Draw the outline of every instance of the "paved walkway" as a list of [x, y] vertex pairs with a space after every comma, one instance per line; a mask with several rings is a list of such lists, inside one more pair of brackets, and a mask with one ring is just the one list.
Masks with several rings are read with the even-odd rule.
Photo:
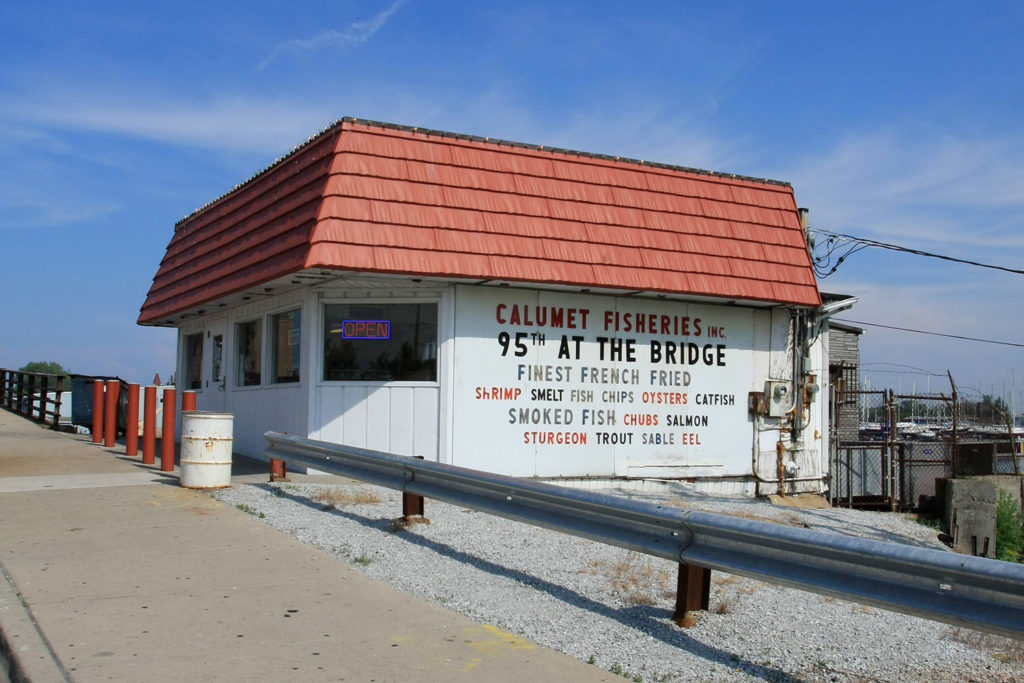
[[[370, 580], [334, 557], [306, 545], [201, 492], [180, 488], [176, 476], [125, 456], [123, 445], [107, 450], [87, 437], [54, 432], [0, 409], [0, 643], [13, 660], [11, 678], [35, 681], [328, 681], [596, 681], [617, 679], [607, 672]], [[263, 473], [238, 479], [266, 481]]]

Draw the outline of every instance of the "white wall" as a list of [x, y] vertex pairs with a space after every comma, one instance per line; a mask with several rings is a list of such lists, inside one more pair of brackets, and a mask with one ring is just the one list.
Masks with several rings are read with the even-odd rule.
[[[452, 288], [440, 288], [432, 286], [369, 290], [349, 289], [327, 286], [315, 290], [315, 328], [311, 353], [311, 375], [315, 378], [308, 430], [310, 438], [402, 455], [421, 456], [432, 461], [439, 459], [441, 392], [449, 365], [445, 350], [450, 341], [450, 316], [446, 313]], [[439, 312], [438, 331], [438, 380], [431, 382], [323, 382], [322, 355], [323, 326], [322, 305], [329, 303], [355, 303], [359, 302], [410, 303], [437, 303]]]
[[[753, 418], [746, 405], [749, 392], [763, 392], [767, 379], [793, 382], [793, 324], [789, 310], [676, 302], [652, 298], [622, 297], [485, 286], [411, 284], [400, 286], [393, 281], [390, 286], [363, 288], [328, 283], [188, 321], [179, 331], [178, 381], [185, 380], [184, 339], [189, 333], [204, 333], [204, 386], [198, 393], [198, 408], [234, 413], [235, 452], [259, 458], [265, 446], [264, 431], [279, 431], [332, 442], [520, 476], [702, 478], [742, 481], [737, 489], [751, 493], [755, 478], [761, 493], [773, 492], [778, 473], [776, 444], [781, 437], [803, 480], [788, 489], [822, 491], [821, 477], [827, 473], [827, 422], [821, 390], [806, 414], [808, 427], [794, 443], [778, 418]], [[438, 374], [436, 382], [327, 382], [322, 380], [323, 304], [356, 301], [438, 302]], [[302, 310], [301, 382], [269, 386], [269, 315], [298, 307]], [[263, 320], [264, 386], [242, 388], [235, 383], [236, 323], [254, 319]], [[693, 327], [679, 335], [610, 329], [607, 315], [626, 312], [673, 316], [673, 320], [689, 318]], [[669, 341], [723, 346], [724, 362], [668, 363], [652, 361], [651, 345]], [[512, 319], [512, 304], [532, 310], [589, 310], [586, 325], [580, 318], [573, 329]], [[209, 383], [211, 341], [214, 334], [224, 334], [224, 391]], [[633, 339], [635, 360], [602, 358], [600, 338]], [[539, 443], [525, 434], [538, 431], [585, 434], [586, 445]], [[565, 367], [566, 379], [538, 380], [520, 376], [521, 367]], [[638, 371], [631, 382], [580, 381], [583, 372]], [[820, 387], [827, 381], [822, 343], [815, 341], [806, 371], [817, 373]], [[570, 424], [533, 423], [534, 410], [571, 411]], [[664, 370], [686, 377], [684, 385], [660, 384], [652, 373]], [[661, 403], [647, 398], [656, 393], [686, 398], [686, 404]], [[700, 396], [728, 397], [729, 405], [701, 404]], [[619, 403], [603, 401], [604, 391], [620, 392]], [[694, 427], [677, 424], [689, 415], [703, 421]], [[603, 425], [592, 422], [600, 410], [613, 421]], [[600, 442], [616, 433], [629, 442]], [[516, 333], [526, 352], [517, 357]], [[532, 415], [524, 424], [520, 418], [522, 408]], [[571, 391], [591, 391], [593, 396], [572, 395]], [[497, 389], [502, 395], [480, 397]], [[543, 344], [531, 334], [545, 334]]]
[[[280, 297], [271, 297], [230, 310], [190, 320], [179, 329], [177, 375], [179, 408], [185, 380], [185, 337], [195, 333], [203, 333], [202, 387], [196, 390], [197, 409], [205, 411], [233, 413], [233, 451], [251, 457], [261, 457], [266, 444], [263, 434], [268, 430], [305, 435], [308, 418], [308, 393], [312, 384], [308, 372], [313, 313], [309, 292], [298, 292]], [[302, 309], [301, 379], [296, 383], [271, 384], [269, 315], [296, 309]], [[263, 324], [262, 351], [262, 386], [240, 387], [236, 381], [236, 324], [255, 319]], [[218, 334], [223, 334], [223, 390], [212, 378], [212, 339]]]
[[[450, 457], [452, 464], [521, 476], [700, 478], [705, 477], [752, 478], [757, 470], [768, 485], [777, 478], [776, 444], [781, 434], [806, 474], [820, 475], [823, 466], [818, 456], [821, 416], [816, 403], [808, 413], [812, 426], [795, 445], [780, 430], [782, 419], [758, 418], [757, 425], [747, 406], [749, 392], [763, 392], [767, 379], [793, 381], [793, 335], [790, 311], [639, 298], [493, 287], [456, 287], [453, 380], [446, 410], [451, 417]], [[697, 345], [702, 354], [696, 362], [668, 362], [664, 350], [668, 343]], [[625, 315], [654, 316], [660, 327], [639, 329], [628, 324]], [[613, 357], [612, 343], [622, 343], [623, 354]], [[710, 347], [716, 357], [708, 363], [703, 352]], [[754, 451], [760, 449], [756, 469]]]

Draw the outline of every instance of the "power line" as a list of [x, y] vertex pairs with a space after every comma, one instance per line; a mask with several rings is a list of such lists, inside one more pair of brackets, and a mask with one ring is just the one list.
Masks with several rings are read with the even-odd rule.
[[920, 330], [874, 323], [833, 318], [837, 322], [883, 328], [907, 332], [965, 340], [986, 343], [1015, 347], [1024, 348], [1024, 344], [1020, 343], [993, 340], [929, 331]]
[[[834, 272], [846, 257], [866, 247], [876, 247], [933, 258], [1017, 274], [1024, 275], [1024, 270], [953, 257], [902, 246], [830, 231], [812, 227], [809, 231], [828, 236], [825, 256], [815, 258], [815, 266], [819, 271], [819, 276], [826, 277]], [[821, 272], [831, 264], [831, 255], [838, 245], [836, 240], [844, 240], [851, 243], [850, 247], [844, 254], [839, 257], [832, 268], [826, 272]]]
[[[873, 362], [869, 363], [861, 363], [860, 367], [863, 372], [872, 372], [902, 374], [918, 374], [937, 377], [947, 377], [942, 373], [938, 373], [914, 366], [903, 364], [887, 362]], [[876, 370], [866, 369], [870, 366], [883, 366], [899, 368], [906, 368], [915, 372], [909, 372], [906, 370]]]
[[941, 377], [945, 379], [946, 375], [937, 373], [923, 372], [914, 372], [895, 370], [867, 369], [861, 367], [861, 373], [872, 373], [908, 375], [919, 375], [933, 377]]

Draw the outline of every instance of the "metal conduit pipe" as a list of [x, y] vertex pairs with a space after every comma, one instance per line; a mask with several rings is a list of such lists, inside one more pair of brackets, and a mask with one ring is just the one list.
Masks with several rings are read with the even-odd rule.
[[[760, 450], [760, 441], [759, 437], [761, 432], [770, 431], [779, 431], [781, 437], [781, 433], [787, 431], [787, 428], [781, 426], [777, 427], [768, 427], [761, 424], [761, 415], [754, 415], [753, 439], [752, 454], [752, 474], [756, 481], [761, 483], [772, 484], [779, 483], [779, 479], [766, 477], [759, 472], [759, 467], [758, 462]], [[786, 480], [792, 482], [818, 481], [822, 479], [822, 475], [815, 476], [793, 477], [787, 477]]]

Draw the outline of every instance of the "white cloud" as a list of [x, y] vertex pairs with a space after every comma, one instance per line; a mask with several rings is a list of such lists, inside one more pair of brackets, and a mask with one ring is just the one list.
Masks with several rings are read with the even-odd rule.
[[68, 90], [56, 95], [24, 98], [16, 104], [0, 105], [0, 120], [31, 121], [35, 126], [99, 132], [137, 137], [171, 143], [238, 151], [262, 151], [281, 148], [285, 141], [295, 142], [329, 122], [330, 114], [325, 107], [310, 107], [262, 98], [222, 98], [207, 102], [193, 102], [95, 92], [79, 95]]
[[327, 30], [308, 38], [291, 40], [278, 44], [267, 57], [262, 60], [258, 66], [260, 70], [264, 69], [283, 55], [291, 53], [309, 52], [335, 48], [345, 49], [359, 46], [367, 42], [408, 0], [398, 0], [389, 7], [368, 20], [354, 22], [340, 30]]
[[1024, 135], [1009, 133], [991, 139], [894, 126], [887, 129], [848, 136], [818, 156], [809, 156], [785, 173], [796, 189], [800, 203], [810, 207], [812, 226], [912, 246], [925, 243], [948, 250], [970, 248], [1024, 248], [1024, 220], [1020, 218], [1024, 202]]

